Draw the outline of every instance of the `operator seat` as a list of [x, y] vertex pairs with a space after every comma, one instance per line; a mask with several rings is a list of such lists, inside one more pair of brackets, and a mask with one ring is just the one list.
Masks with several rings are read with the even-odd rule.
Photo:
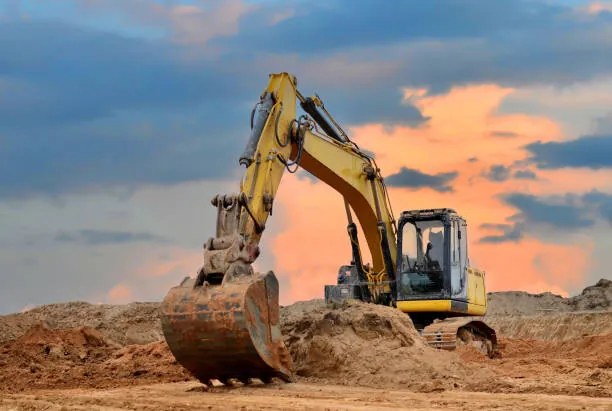
[[430, 267], [437, 266], [437, 269], [442, 266], [444, 250], [443, 251], [444, 239], [444, 235], [442, 231], [436, 232], [431, 231], [429, 234], [429, 242], [431, 246], [427, 253]]

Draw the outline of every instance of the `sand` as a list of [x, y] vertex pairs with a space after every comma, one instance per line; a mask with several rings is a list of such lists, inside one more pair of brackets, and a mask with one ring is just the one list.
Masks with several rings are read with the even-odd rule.
[[600, 279], [595, 285], [587, 287], [578, 295], [568, 298], [553, 294], [549, 292], [537, 294], [532, 294], [522, 291], [493, 292], [488, 294], [488, 305], [487, 316], [514, 315], [537, 315], [549, 313], [571, 312], [582, 311], [609, 311], [612, 307], [612, 281], [605, 279]]
[[[206, 387], [194, 380], [177, 364], [161, 336], [157, 303], [134, 303], [122, 306], [69, 303], [47, 305], [22, 313], [0, 317], [0, 409], [201, 409], [205, 408], [330, 409], [399, 408], [404, 407], [461, 409], [488, 408], [511, 409], [612, 409], [612, 334], [608, 298], [609, 282], [601, 281], [573, 299], [559, 299], [548, 294], [542, 297], [517, 293], [496, 294], [491, 297], [493, 315], [486, 318], [499, 332], [502, 357], [493, 360], [466, 346], [454, 352], [438, 351], [426, 345], [407, 316], [392, 308], [355, 302], [329, 307], [320, 300], [297, 303], [281, 309], [281, 328], [296, 367], [297, 383], [222, 387]], [[507, 313], [515, 296], [519, 306], [522, 301], [555, 301], [567, 310], [541, 311], [536, 304]]]

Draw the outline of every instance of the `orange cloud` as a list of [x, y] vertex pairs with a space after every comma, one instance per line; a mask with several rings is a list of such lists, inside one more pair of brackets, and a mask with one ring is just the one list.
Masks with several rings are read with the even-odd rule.
[[116, 304], [125, 304], [130, 302], [134, 300], [132, 290], [126, 285], [121, 283], [114, 286], [107, 294], [107, 299], [109, 303]]
[[227, 36], [238, 32], [238, 24], [240, 17], [250, 10], [250, 6], [238, 0], [225, 0], [222, 2], [211, 2], [212, 6], [207, 8], [196, 5], [176, 5], [169, 7], [164, 7], [157, 5], [157, 8], [166, 13], [166, 17], [170, 20], [175, 31], [175, 37], [178, 42], [189, 44], [197, 44], [204, 45], [211, 39], [218, 36]]
[[592, 251], [592, 245], [588, 242], [583, 245], [567, 245], [549, 244], [530, 238], [518, 243], [488, 244], [472, 244], [471, 253], [472, 262], [485, 269], [487, 273], [487, 287], [491, 290], [514, 290], [519, 289], [534, 293], [538, 293], [548, 291], [565, 296], [569, 295], [567, 289], [578, 288], [582, 285], [583, 274], [590, 266], [590, 255]]
[[[453, 207], [468, 220], [469, 227], [470, 259], [488, 273], [487, 282], [489, 290], [520, 289], [531, 291], [552, 291], [564, 294], [581, 284], [592, 249], [588, 242], [575, 245], [550, 244], [534, 238], [525, 238], [517, 243], [483, 244], [477, 240], [491, 233], [479, 228], [482, 223], [504, 223], [518, 211], [503, 202], [500, 196], [512, 192], [535, 194], [558, 194], [574, 188], [585, 191], [584, 181], [609, 187], [612, 175], [609, 171], [536, 171], [544, 178], [532, 180], [510, 178], [502, 182], [491, 182], [483, 175], [493, 164], [512, 166], [525, 160], [528, 154], [523, 147], [533, 141], [563, 140], [560, 126], [549, 118], [524, 114], [500, 114], [498, 109], [503, 99], [515, 91], [492, 84], [453, 88], [447, 94], [430, 96], [423, 90], [405, 89], [405, 99], [416, 105], [430, 121], [418, 127], [396, 127], [391, 131], [376, 123], [350, 129], [353, 139], [362, 147], [375, 153], [384, 176], [396, 173], [403, 167], [413, 168], [429, 174], [457, 171], [452, 192], [439, 192], [428, 188], [414, 189], [391, 187], [389, 192], [396, 215], [403, 210], [438, 207]], [[283, 303], [323, 296], [323, 284], [335, 284], [338, 267], [349, 262], [350, 254], [342, 197], [321, 182], [285, 176], [276, 200], [275, 211], [282, 221], [263, 243], [263, 252], [273, 254], [276, 275], [281, 279], [281, 299]]]
[[281, 290], [281, 303], [286, 304], [299, 300], [319, 297], [323, 295], [324, 284], [335, 284], [339, 266], [350, 262], [351, 256], [346, 231], [346, 217], [342, 197], [329, 187], [321, 183], [308, 180], [286, 177], [277, 194], [275, 207], [282, 210], [281, 223], [280, 232], [265, 239], [262, 248], [263, 253], [272, 253], [274, 260], [274, 271], [279, 279]]
[[185, 249], [175, 247], [164, 250], [165, 258], [161, 259], [153, 256], [149, 259], [144, 260], [145, 264], [135, 269], [137, 276], [145, 279], [150, 278], [156, 278], [168, 276], [175, 278], [182, 276], [194, 275], [202, 265], [202, 253], [195, 250]]
[[595, 1], [597, 2], [590, 3], [585, 9], [585, 11], [589, 14], [598, 14], [602, 12], [612, 12], [612, 2], [608, 1]]

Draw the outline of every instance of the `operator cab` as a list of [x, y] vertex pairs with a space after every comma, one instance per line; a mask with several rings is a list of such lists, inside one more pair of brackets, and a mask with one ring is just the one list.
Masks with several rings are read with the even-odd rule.
[[443, 209], [415, 210], [403, 212], [399, 220], [398, 230], [397, 289], [397, 300], [446, 299], [451, 298], [466, 299], [465, 274], [468, 266], [467, 255], [467, 225], [464, 219], [451, 209]]
[[392, 304], [402, 311], [409, 314], [418, 329], [422, 329], [436, 319], [470, 315], [484, 315], [486, 311], [486, 296], [484, 272], [470, 266], [467, 249], [467, 225], [465, 220], [451, 208], [403, 211], [398, 221], [395, 281], [381, 280], [368, 276], [367, 269], [360, 272], [359, 255], [356, 232], [352, 232], [353, 258], [351, 264], [340, 267], [336, 285], [325, 285], [325, 298], [327, 302], [338, 302], [348, 299], [358, 299], [388, 305]]

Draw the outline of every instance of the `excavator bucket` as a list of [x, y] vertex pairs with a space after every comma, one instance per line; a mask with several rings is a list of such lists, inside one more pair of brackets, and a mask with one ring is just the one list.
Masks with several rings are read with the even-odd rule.
[[171, 289], [163, 301], [161, 309], [161, 322], [166, 341], [178, 362], [204, 384], [210, 384], [211, 380], [218, 380], [226, 385], [231, 378], [247, 384], [252, 377], [267, 382], [276, 377], [289, 382], [293, 379], [293, 366], [290, 355], [283, 341], [279, 324], [279, 291], [278, 282], [272, 271], [264, 275], [258, 274], [233, 278], [225, 278], [221, 284], [195, 286], [196, 280], [188, 277], [178, 286]]

